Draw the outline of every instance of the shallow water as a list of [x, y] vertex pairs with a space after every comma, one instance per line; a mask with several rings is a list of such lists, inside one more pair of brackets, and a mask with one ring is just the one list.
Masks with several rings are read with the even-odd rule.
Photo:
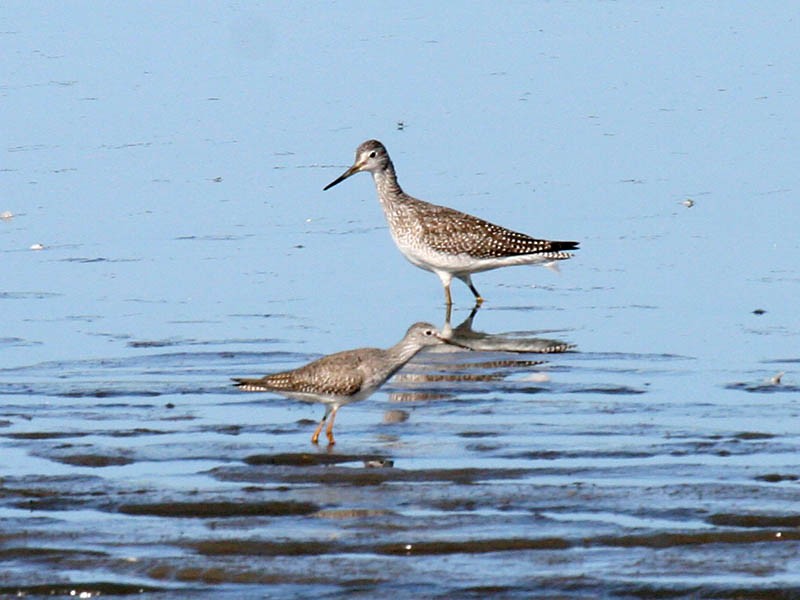
[[[150, 594], [154, 597], [575, 597], [799, 597], [800, 591], [798, 296], [797, 118], [794, 58], [800, 49], [789, 7], [550, 3], [453, 11], [408, 2], [379, 13], [318, 4], [206, 6], [173, 3], [150, 12], [119, 5], [53, 4], [36, 12], [23, 3], [0, 9], [9, 74], [3, 84], [5, 158], [0, 180], [2, 285], [0, 289], [0, 595]], [[367, 175], [356, 177], [325, 193], [320, 189], [349, 165], [356, 145], [370, 136], [385, 141], [407, 191], [537, 235], [581, 240], [581, 250], [556, 273], [534, 268], [504, 269], [474, 277], [487, 302], [472, 314], [469, 291], [456, 281], [452, 332], [473, 349], [422, 353], [372, 398], [341, 409], [333, 449], [308, 442], [323, 408], [233, 389], [229, 379], [294, 367], [329, 352], [356, 346], [390, 346], [415, 320], [446, 323], [438, 279], [407, 264], [393, 246]]]

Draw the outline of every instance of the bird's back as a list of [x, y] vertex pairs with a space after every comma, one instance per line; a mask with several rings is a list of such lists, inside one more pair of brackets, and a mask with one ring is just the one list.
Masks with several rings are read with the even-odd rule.
[[326, 356], [293, 370], [271, 374], [259, 379], [237, 379], [237, 386], [246, 391], [270, 391], [286, 393], [311, 394], [345, 397], [354, 396], [361, 391], [365, 380], [364, 363], [383, 351], [376, 348], [363, 348], [361, 349], [344, 351]]
[[465, 255], [475, 259], [488, 259], [535, 254], [550, 260], [561, 260], [572, 256], [566, 251], [578, 248], [578, 243], [569, 241], [551, 241], [534, 238], [526, 234], [514, 231], [451, 208], [430, 203], [404, 194], [384, 209], [393, 234], [399, 246], [423, 251], [453, 255]]

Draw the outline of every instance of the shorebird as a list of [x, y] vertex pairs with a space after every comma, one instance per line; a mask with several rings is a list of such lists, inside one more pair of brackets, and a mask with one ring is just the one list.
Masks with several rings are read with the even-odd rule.
[[376, 140], [367, 140], [356, 149], [355, 163], [340, 176], [322, 189], [327, 190], [355, 174], [366, 170], [372, 174], [379, 198], [393, 238], [399, 250], [412, 264], [436, 274], [444, 286], [446, 305], [452, 305], [450, 283], [454, 277], [464, 282], [472, 292], [478, 305], [484, 301], [472, 282], [471, 274], [506, 266], [529, 264], [549, 264], [572, 257], [568, 250], [578, 249], [578, 242], [536, 239], [525, 234], [510, 230], [457, 210], [419, 200], [405, 193], [399, 185], [393, 164], [384, 145]]
[[274, 392], [293, 399], [325, 404], [325, 413], [311, 438], [312, 443], [316, 444], [323, 427], [327, 420], [326, 434], [330, 445], [335, 443], [333, 429], [336, 414], [340, 407], [346, 404], [367, 398], [425, 347], [449, 342], [432, 324], [419, 322], [409, 328], [402, 340], [388, 349], [366, 348], [348, 350], [325, 356], [297, 369], [268, 375], [258, 379], [234, 378], [235, 384], [240, 390], [252, 392]]

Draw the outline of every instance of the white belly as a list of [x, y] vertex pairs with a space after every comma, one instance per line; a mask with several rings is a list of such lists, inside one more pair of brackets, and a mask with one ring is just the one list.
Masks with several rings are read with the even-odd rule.
[[478, 259], [467, 254], [450, 254], [434, 251], [429, 248], [405, 243], [401, 240], [395, 239], [396, 244], [401, 252], [411, 263], [420, 268], [434, 272], [445, 272], [455, 276], [485, 271], [507, 266], [530, 264], [542, 264], [551, 262], [551, 259], [533, 254], [494, 258]]

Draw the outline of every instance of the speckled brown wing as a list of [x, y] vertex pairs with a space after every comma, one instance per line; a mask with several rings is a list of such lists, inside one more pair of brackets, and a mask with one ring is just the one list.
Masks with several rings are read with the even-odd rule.
[[363, 373], [359, 368], [363, 361], [377, 349], [365, 349], [346, 351], [326, 356], [294, 370], [272, 374], [258, 379], [236, 379], [237, 386], [246, 391], [268, 391], [326, 395], [347, 397], [357, 394], [361, 389], [364, 383]]
[[433, 250], [450, 254], [465, 254], [478, 259], [486, 259], [520, 255], [535, 254], [554, 260], [570, 258], [570, 254], [563, 251], [577, 248], [577, 242], [565, 242], [536, 239], [522, 233], [507, 229], [471, 215], [447, 207], [425, 203], [414, 199], [415, 203], [409, 207], [416, 213], [424, 242]]

